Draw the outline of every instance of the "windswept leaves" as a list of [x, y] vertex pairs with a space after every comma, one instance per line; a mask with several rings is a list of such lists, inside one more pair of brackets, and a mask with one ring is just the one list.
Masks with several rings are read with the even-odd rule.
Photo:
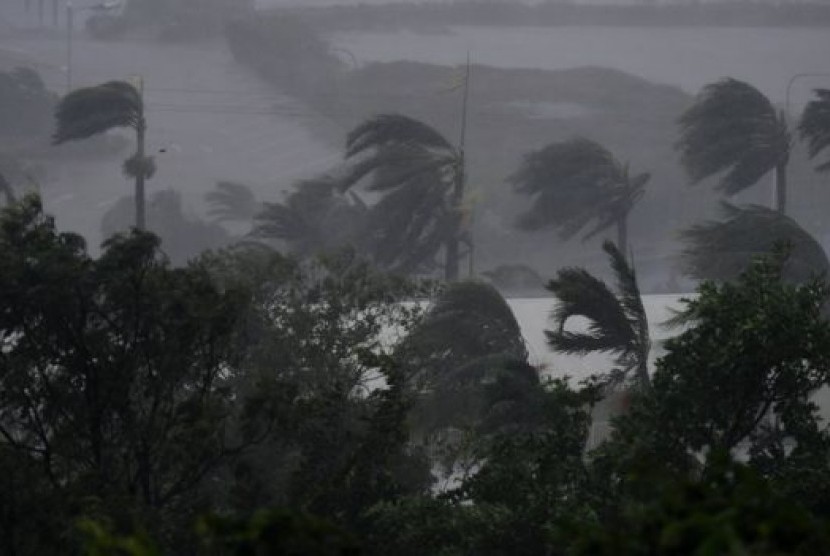
[[[611, 242], [605, 242], [603, 248], [609, 255], [619, 290], [616, 294], [606, 283], [580, 268], [567, 268], [559, 271], [556, 278], [548, 282], [547, 289], [556, 296], [557, 304], [551, 316], [557, 329], [545, 331], [550, 346], [556, 351], [569, 354], [586, 355], [593, 352], [607, 352], [616, 355], [615, 362], [619, 367], [611, 378], [623, 378], [634, 372], [639, 386], [648, 387], [647, 359], [651, 347], [647, 319], [633, 269]], [[588, 320], [587, 330], [583, 332], [566, 330], [567, 322], [575, 316]]]
[[462, 156], [437, 130], [420, 121], [398, 114], [380, 114], [369, 119], [348, 134], [345, 155], [349, 164], [338, 184], [341, 191], [362, 186], [366, 191], [382, 194], [380, 200], [368, 208], [360, 243], [361, 249], [377, 264], [392, 271], [409, 273], [431, 271], [437, 266], [436, 259], [439, 251], [451, 242], [458, 241], [458, 230], [461, 221], [454, 193], [461, 175]]
[[526, 156], [518, 171], [509, 178], [516, 191], [534, 197], [532, 207], [518, 218], [517, 225], [520, 229], [531, 230], [555, 227], [563, 239], [569, 239], [588, 228], [583, 237], [589, 239], [618, 223], [620, 219], [625, 217], [642, 195], [651, 174], [644, 173], [631, 177], [627, 165], [621, 163], [605, 148], [591, 139], [575, 138], [565, 141], [551, 144]]
[[84, 139], [118, 127], [128, 127], [136, 129], [143, 124], [142, 119], [143, 108], [141, 95], [137, 89], [129, 83], [121, 81], [111, 81], [100, 85], [74, 90], [62, 98], [56, 109], [57, 128], [53, 136], [53, 143], [57, 145], [72, 140]]
[[694, 279], [726, 281], [734, 280], [759, 256], [769, 254], [777, 244], [785, 244], [791, 250], [783, 271], [786, 281], [804, 282], [827, 271], [830, 266], [821, 245], [792, 219], [773, 210], [756, 205], [740, 207], [725, 203], [721, 206], [725, 217], [719, 221], [711, 221], [696, 225], [681, 234], [685, 245], [682, 254], [684, 272]]
[[262, 207], [249, 187], [239, 183], [227, 181], [218, 181], [215, 189], [205, 194], [205, 198], [210, 207], [208, 213], [213, 219], [219, 222], [228, 221], [248, 221], [254, 218], [257, 212]]
[[[830, 146], [830, 89], [815, 89], [816, 98], [809, 102], [806, 107], [799, 124], [799, 131], [801, 138], [807, 141], [809, 154], [812, 159]], [[830, 171], [830, 159], [819, 165], [816, 169], [823, 172]]]
[[693, 184], [713, 176], [722, 174], [717, 185], [718, 189], [729, 195], [737, 193], [755, 184], [758, 180], [777, 166], [786, 163], [789, 157], [791, 138], [784, 121], [777, 116], [775, 109], [767, 98], [750, 84], [733, 79], [724, 79], [706, 86], [698, 96], [695, 102], [679, 119], [681, 137], [676, 146], [681, 154], [681, 161]]

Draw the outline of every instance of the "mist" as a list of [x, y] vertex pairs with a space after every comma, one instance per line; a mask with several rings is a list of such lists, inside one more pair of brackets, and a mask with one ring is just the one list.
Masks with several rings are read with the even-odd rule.
[[[43, 465], [43, 475], [13, 475], [38, 490], [19, 507], [61, 499], [59, 520], [71, 515], [117, 539], [141, 522], [165, 555], [221, 536], [262, 510], [300, 536], [319, 525], [349, 552], [351, 534], [370, 555], [422, 546], [425, 554], [566, 554], [600, 554], [621, 546], [625, 522], [652, 523], [626, 501], [645, 501], [636, 459], [661, 461], [662, 495], [692, 484], [715, 496], [704, 469], [731, 479], [743, 464], [771, 483], [751, 496], [800, 504], [794, 514], [811, 540], [826, 518], [828, 386], [825, 289], [817, 281], [829, 271], [828, 102], [830, 98], [830, 6], [827, 2], [667, 1], [147, 0], [2, 0], [0, 21], [0, 238], [11, 254], [0, 272], [10, 290], [3, 341], [44, 376], [17, 383], [0, 367], [0, 470], [7, 447], [9, 468]], [[86, 375], [92, 362], [110, 366], [125, 390], [103, 383], [114, 399], [141, 407], [132, 417], [76, 399], [71, 378], [46, 392], [50, 365]], [[111, 451], [79, 456], [52, 441], [92, 417], [111, 420], [89, 444], [111, 442]], [[72, 545], [59, 535], [43, 544], [0, 544], [0, 554], [38, 554]], [[808, 459], [826, 488], [810, 499], [793, 470]], [[511, 545], [536, 480], [550, 486]], [[155, 366], [184, 369], [162, 394], [152, 386]], [[588, 480], [604, 459], [622, 479], [618, 485]], [[192, 451], [174, 465], [174, 431], [179, 425]], [[107, 505], [96, 518], [63, 484]], [[200, 528], [182, 525], [204, 515], [244, 520]], [[427, 515], [443, 516], [459, 529], [429, 529]], [[78, 405], [65, 423], [44, 408]], [[145, 378], [147, 390], [136, 394], [124, 368]], [[117, 512], [119, 496], [140, 501], [125, 514]], [[507, 477], [518, 477], [515, 496], [500, 489]], [[158, 524], [177, 512], [186, 517], [166, 530]], [[44, 431], [29, 411], [56, 420]], [[146, 274], [148, 289], [123, 290]], [[419, 520], [412, 531], [400, 526], [408, 514]], [[148, 428], [132, 438], [128, 419]], [[592, 516], [569, 528], [566, 515]], [[568, 488], [594, 501], [575, 504]], [[49, 312], [68, 297], [66, 315]], [[717, 396], [704, 387], [723, 380]], [[160, 355], [182, 351], [181, 363]], [[526, 456], [529, 468], [511, 467]]]

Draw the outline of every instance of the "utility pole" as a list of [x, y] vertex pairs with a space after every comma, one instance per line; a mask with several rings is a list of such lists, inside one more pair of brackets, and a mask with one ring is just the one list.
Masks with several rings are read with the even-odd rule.
[[66, 94], [70, 93], [72, 89], [72, 45], [74, 21], [74, 9], [71, 1], [67, 1], [66, 6], [67, 43], [66, 54], [67, 54], [66, 67]]
[[[465, 149], [467, 126], [469, 91], [470, 65], [470, 54], [468, 50], [467, 54], [463, 92], [461, 129], [459, 143], [460, 173], [459, 182], [459, 202], [463, 202], [463, 196], [466, 185], [466, 166]], [[468, 277], [473, 277], [474, 273], [474, 244], [472, 238], [473, 210], [473, 206], [470, 205], [468, 223], [469, 230], [468, 239], [469, 243], [468, 247], [469, 251], [468, 262]]]
[[452, 232], [452, 236], [446, 245], [445, 278], [449, 281], [457, 280], [459, 276], [459, 234], [460, 236], [462, 202], [466, 180], [465, 165], [465, 147], [467, 120], [467, 112], [470, 66], [469, 54], [468, 52], [464, 81], [463, 101], [461, 115], [461, 130], [458, 149], [458, 166], [450, 198], [451, 208], [455, 213], [455, 220]]

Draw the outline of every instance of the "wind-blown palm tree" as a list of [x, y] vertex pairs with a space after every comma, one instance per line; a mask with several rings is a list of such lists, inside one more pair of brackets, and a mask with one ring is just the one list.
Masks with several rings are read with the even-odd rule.
[[205, 198], [209, 205], [208, 213], [216, 222], [251, 221], [263, 207], [249, 187], [239, 183], [227, 181], [218, 181], [215, 189], [205, 194]]
[[[608, 352], [616, 355], [615, 363], [619, 366], [611, 374], [611, 382], [619, 382], [633, 374], [636, 385], [642, 389], [650, 389], [650, 380], [648, 372], [648, 357], [651, 345], [647, 318], [637, 283], [635, 272], [612, 242], [606, 241], [602, 246], [609, 256], [616, 279], [618, 292], [614, 292], [602, 281], [581, 268], [567, 268], [559, 271], [556, 277], [548, 283], [547, 288], [555, 297], [558, 302], [551, 316], [557, 328], [545, 331], [549, 344], [554, 351], [570, 354], [584, 355], [594, 352]], [[583, 317], [589, 321], [586, 332], [566, 331], [566, 326], [571, 317]]]
[[[413, 409], [413, 425], [425, 434], [450, 428], [482, 427], [490, 431], [506, 427], [520, 426], [532, 418], [533, 408], [520, 400], [529, 400], [540, 383], [538, 372], [527, 363], [528, 354], [521, 330], [509, 305], [493, 286], [478, 281], [461, 281], [447, 285], [397, 349], [397, 355], [409, 371], [408, 380], [411, 388], [418, 393], [418, 402]], [[493, 390], [497, 385], [504, 388], [500, 393]]]
[[517, 191], [535, 197], [533, 206], [519, 217], [517, 224], [520, 229], [535, 230], [550, 226], [556, 228], [563, 239], [569, 239], [588, 227], [583, 239], [587, 240], [613, 226], [617, 227], [617, 246], [623, 252], [627, 251], [628, 234], [627, 223], [629, 213], [643, 194], [651, 175], [647, 173], [632, 175], [628, 165], [620, 162], [600, 144], [584, 138], [575, 138], [565, 141], [551, 144], [526, 156], [518, 171], [509, 178]]
[[[807, 105], [802, 115], [798, 128], [802, 139], [807, 141], [809, 155], [812, 159], [830, 146], [830, 89], [815, 89], [815, 93], [818, 98], [811, 100]], [[821, 172], [830, 171], [830, 159], [818, 165], [816, 169]]]
[[398, 114], [381, 114], [369, 119], [352, 130], [347, 136], [346, 159], [352, 163], [340, 186], [345, 189], [354, 186], [370, 175], [367, 190], [382, 194], [381, 200], [370, 208], [367, 221], [367, 236], [374, 239], [371, 249], [374, 258], [387, 267], [408, 271], [430, 266], [440, 250], [444, 249], [444, 273], [447, 280], [457, 280], [459, 273], [461, 230], [461, 203], [464, 191], [464, 154], [433, 128], [417, 120]]
[[356, 195], [345, 196], [339, 192], [339, 182], [330, 176], [324, 175], [320, 177], [299, 181], [283, 203], [264, 203], [262, 210], [255, 215], [254, 226], [251, 233], [252, 237], [275, 239], [285, 241], [295, 255], [305, 256], [350, 245], [360, 251], [361, 245], [361, 234], [365, 223], [366, 207]]
[[778, 113], [768, 98], [751, 85], [738, 80], [728, 78], [705, 86], [692, 105], [679, 119], [681, 134], [677, 147], [681, 154], [681, 161], [694, 185], [712, 176], [720, 175], [716, 188], [730, 196], [754, 185], [765, 175], [775, 170], [775, 208], [783, 214], [787, 210], [787, 167], [791, 150], [791, 138], [783, 112]]
[[74, 90], [62, 98], [58, 104], [55, 113], [57, 128], [53, 136], [53, 144], [57, 145], [69, 141], [85, 139], [115, 128], [126, 127], [133, 129], [136, 134], [136, 154], [124, 162], [124, 173], [135, 178], [135, 223], [138, 230], [146, 227], [144, 184], [146, 179], [152, 175], [155, 169], [152, 157], [145, 156], [145, 136], [146, 126], [143, 101], [140, 91], [131, 84], [121, 81], [111, 81], [95, 86]]
[[723, 209], [726, 217], [722, 220], [699, 224], [683, 232], [681, 236], [685, 244], [682, 259], [685, 273], [694, 279], [725, 281], [736, 280], [758, 256], [770, 254], [777, 245], [784, 244], [789, 250], [787, 259], [782, 271], [785, 279], [798, 283], [807, 281], [830, 270], [830, 264], [820, 244], [792, 219], [774, 210], [758, 206], [737, 207], [724, 202]]

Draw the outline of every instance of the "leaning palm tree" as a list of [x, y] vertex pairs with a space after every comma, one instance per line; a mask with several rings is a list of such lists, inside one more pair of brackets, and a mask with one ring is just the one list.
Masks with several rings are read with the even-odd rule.
[[216, 222], [252, 221], [262, 206], [250, 188], [242, 184], [228, 181], [218, 181], [215, 189], [205, 194], [205, 198], [209, 205], [208, 213]]
[[346, 246], [360, 248], [360, 235], [364, 225], [367, 208], [356, 195], [346, 197], [338, 191], [339, 182], [330, 176], [325, 175], [300, 181], [282, 203], [264, 203], [261, 210], [254, 216], [254, 225], [251, 235], [256, 238], [281, 240], [286, 243], [294, 254], [302, 257]]
[[57, 128], [53, 136], [53, 144], [57, 145], [69, 141], [85, 139], [115, 128], [126, 127], [135, 130], [137, 146], [135, 155], [124, 162], [124, 173], [135, 178], [135, 225], [140, 230], [146, 227], [144, 183], [152, 175], [155, 169], [152, 157], [145, 156], [145, 135], [146, 127], [142, 95], [138, 89], [129, 83], [121, 81], [111, 81], [96, 86], [78, 89], [69, 93], [60, 100], [55, 113]]
[[533, 397], [540, 384], [538, 371], [527, 363], [528, 352], [518, 323], [509, 305], [493, 286], [478, 281], [459, 281], [445, 286], [425, 313], [397, 348], [396, 357], [407, 371], [407, 383], [417, 397], [411, 415], [411, 424], [419, 435], [426, 437], [451, 429], [469, 430], [476, 429], [483, 433], [527, 425], [534, 420]]
[[681, 237], [685, 244], [682, 254], [684, 273], [695, 279], [704, 280], [729, 281], [737, 279], [757, 257], [771, 253], [777, 245], [784, 244], [789, 248], [788, 256], [782, 272], [785, 279], [797, 283], [805, 282], [830, 270], [830, 264], [820, 244], [793, 220], [779, 212], [760, 206], [739, 207], [723, 203], [724, 216], [723, 220], [701, 223], [683, 232]]
[[[830, 147], [830, 89], [815, 89], [815, 93], [818, 98], [811, 100], [807, 105], [799, 123], [799, 131], [802, 139], [807, 141], [810, 158], [814, 158], [820, 153]], [[821, 172], [830, 171], [830, 159], [819, 165], [816, 169]]]
[[371, 248], [375, 258], [385, 266], [410, 271], [430, 266], [443, 247], [444, 253], [444, 273], [447, 280], [457, 280], [459, 273], [460, 244], [462, 240], [461, 219], [461, 204], [464, 187], [464, 159], [462, 150], [454, 146], [435, 129], [420, 121], [398, 114], [381, 114], [367, 120], [348, 133], [345, 158], [352, 163], [341, 183], [343, 189], [352, 187], [369, 177], [368, 190], [382, 195], [380, 201], [371, 207], [368, 217], [367, 237], [374, 238]]
[[681, 134], [677, 147], [681, 154], [681, 161], [694, 185], [712, 176], [720, 176], [716, 188], [731, 196], [754, 185], [764, 176], [774, 170], [775, 182], [775, 209], [782, 213], [786, 213], [787, 195], [787, 169], [791, 148], [791, 138], [784, 115], [775, 109], [769, 99], [751, 85], [738, 80], [728, 78], [705, 86], [692, 105], [679, 119]]
[[[645, 390], [651, 389], [647, 363], [651, 345], [647, 318], [637, 283], [635, 272], [612, 242], [606, 241], [602, 246], [609, 256], [616, 279], [618, 292], [614, 292], [602, 281], [581, 268], [567, 268], [559, 271], [556, 278], [548, 283], [547, 288], [556, 298], [557, 304], [552, 314], [556, 329], [544, 331], [552, 350], [568, 354], [586, 355], [593, 352], [605, 352], [617, 355], [614, 362], [618, 366], [610, 375], [611, 382], [617, 383], [633, 375], [636, 386]], [[566, 331], [566, 326], [571, 317], [582, 317], [588, 320], [587, 331]]]
[[576, 138], [551, 144], [526, 156], [518, 171], [509, 178], [517, 191], [535, 197], [533, 206], [518, 218], [517, 225], [520, 229], [535, 230], [550, 226], [556, 228], [563, 239], [569, 239], [587, 228], [582, 238], [587, 240], [613, 226], [617, 227], [617, 246], [623, 252], [627, 251], [628, 233], [628, 215], [642, 195], [651, 174], [643, 173], [632, 175], [627, 164], [622, 163], [600, 144], [584, 138]]

